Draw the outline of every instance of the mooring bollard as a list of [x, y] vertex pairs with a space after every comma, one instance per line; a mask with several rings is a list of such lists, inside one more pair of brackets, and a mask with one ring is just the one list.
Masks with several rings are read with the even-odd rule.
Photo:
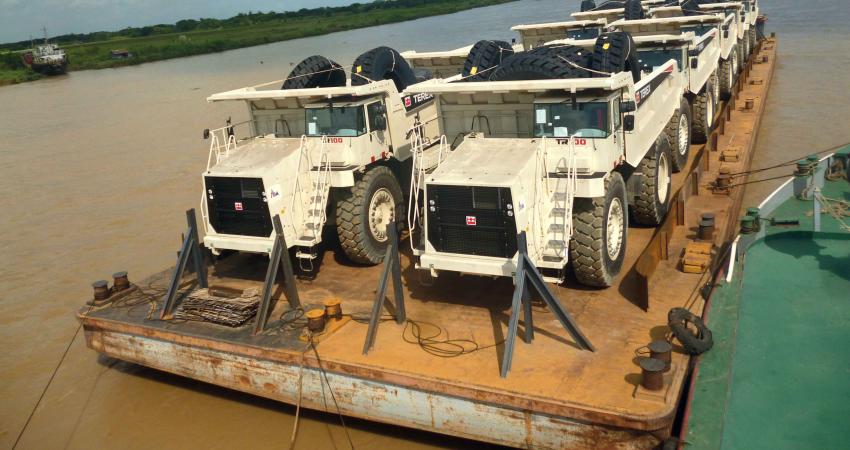
[[337, 319], [337, 320], [342, 318], [342, 313], [341, 300], [333, 298], [324, 301], [324, 305], [325, 315], [329, 318]]
[[128, 277], [128, 273], [125, 271], [120, 271], [113, 274], [113, 286], [115, 291], [122, 291], [130, 287], [130, 285]]
[[648, 346], [650, 353], [650, 357], [662, 361], [664, 364], [663, 373], [669, 372], [671, 365], [672, 344], [665, 340], [654, 340]]
[[308, 311], [305, 315], [308, 321], [307, 326], [308, 330], [315, 333], [323, 331], [325, 326], [325, 311], [322, 309], [315, 309]]
[[641, 385], [646, 389], [652, 391], [660, 391], [663, 387], [663, 375], [665, 368], [665, 363], [657, 358], [645, 357], [640, 359], [639, 364], [642, 370], [642, 374]]
[[714, 241], [715, 223], [715, 213], [705, 213], [701, 215], [698, 230], [698, 239], [705, 241]]
[[103, 300], [109, 298], [110, 294], [110, 291], [108, 286], [108, 282], [105, 280], [98, 280], [92, 284], [94, 292], [94, 300]]

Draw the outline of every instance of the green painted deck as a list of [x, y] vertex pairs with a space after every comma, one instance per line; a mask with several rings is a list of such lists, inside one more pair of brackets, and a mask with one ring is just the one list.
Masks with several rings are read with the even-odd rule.
[[[686, 449], [834, 449], [850, 447], [850, 234], [840, 229], [838, 221], [828, 215], [822, 215], [822, 232], [813, 234], [812, 203], [793, 199], [783, 203], [772, 216], [779, 219], [800, 219], [800, 226], [792, 228], [771, 227], [764, 238], [751, 246], [743, 262], [738, 264], [733, 281], [715, 290], [709, 315], [709, 327], [714, 331], [715, 347], [700, 360], [685, 445]], [[823, 191], [824, 197], [850, 201], [850, 182], [841, 180], [827, 183]]]

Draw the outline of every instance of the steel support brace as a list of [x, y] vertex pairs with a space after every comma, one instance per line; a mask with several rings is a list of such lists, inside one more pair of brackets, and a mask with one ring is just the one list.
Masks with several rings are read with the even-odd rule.
[[384, 264], [372, 309], [362, 354], [366, 355], [373, 346], [382, 310], [386, 303], [386, 293], [388, 286], [389, 278], [392, 276], [395, 305], [395, 319], [398, 324], [403, 324], [406, 320], [406, 314], [401, 276], [398, 235], [395, 223], [387, 226], [387, 234], [389, 242], [384, 257]]
[[291, 308], [297, 308], [301, 306], [293, 270], [279, 215], [275, 215], [272, 220], [275, 233], [275, 239], [265, 279], [262, 295], [255, 322], [254, 334], [258, 334], [263, 332], [267, 323], [269, 314], [274, 310], [274, 302], [272, 296], [279, 268], [282, 264], [284, 279], [285, 294]]
[[160, 315], [160, 319], [165, 319], [170, 317], [174, 309], [181, 280], [187, 267], [190, 256], [192, 259], [193, 270], [197, 273], [198, 285], [202, 288], [207, 288], [208, 284], [206, 270], [206, 266], [200, 245], [197, 225], [194, 208], [186, 211], [188, 229], [184, 235], [183, 241], [165, 299]]
[[582, 349], [586, 350], [595, 351], [594, 347], [581, 331], [570, 315], [560, 304], [557, 298], [549, 288], [527, 254], [527, 244], [525, 232], [521, 232], [517, 237], [519, 251], [517, 269], [515, 275], [515, 288], [512, 301], [511, 315], [508, 328], [508, 334], [505, 340], [505, 347], [501, 367], [501, 377], [505, 378], [510, 370], [512, 362], [515, 343], [518, 331], [519, 316], [521, 307], [524, 318], [524, 340], [527, 344], [532, 342], [534, 335], [530, 292], [529, 285], [538, 293], [562, 325]]

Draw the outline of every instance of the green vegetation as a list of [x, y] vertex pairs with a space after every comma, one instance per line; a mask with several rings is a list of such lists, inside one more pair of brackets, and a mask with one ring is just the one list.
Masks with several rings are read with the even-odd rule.
[[[212, 19], [182, 20], [177, 23], [124, 29], [116, 32], [100, 32], [58, 36], [50, 40], [65, 49], [70, 61], [69, 70], [100, 69], [216, 52], [329, 33], [404, 21], [430, 16], [446, 14], [478, 7], [509, 2], [515, 0], [380, 0], [365, 4], [357, 3], [341, 7], [326, 7], [279, 13], [274, 12], [241, 14], [225, 20]], [[6, 78], [13, 82], [30, 81], [20, 73], [26, 74], [17, 52], [29, 48], [29, 41], [0, 45], [0, 52], [11, 51], [16, 53], [0, 54], [0, 85]], [[133, 56], [125, 59], [116, 59], [111, 56], [111, 50], [127, 50]]]
[[8, 84], [12, 84], [35, 80], [43, 76], [28, 69], [24, 64], [19, 53], [7, 53], [0, 53], [0, 86]]

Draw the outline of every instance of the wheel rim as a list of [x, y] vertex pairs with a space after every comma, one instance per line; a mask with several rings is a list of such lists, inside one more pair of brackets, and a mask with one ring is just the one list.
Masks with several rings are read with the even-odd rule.
[[718, 82], [717, 81], [717, 75], [715, 74], [713, 83], [712, 84], [712, 91], [714, 95], [712, 101], [716, 103], [716, 99], [719, 98], [720, 94], [720, 86]]
[[737, 73], [738, 69], [738, 58], [737, 51], [733, 53], [732, 60], [732, 74], [733, 74]]
[[666, 153], [662, 152], [659, 156], [657, 167], [657, 190], [658, 202], [663, 204], [667, 198], [670, 182], [670, 168]]
[[688, 125], [688, 120], [686, 114], [681, 114], [679, 122], [678, 139], [678, 150], [681, 155], [686, 155], [688, 148], [688, 138], [689, 134]]
[[387, 239], [387, 225], [393, 222], [395, 217], [395, 201], [390, 191], [385, 188], [379, 188], [373, 195], [370, 201], [369, 208], [369, 228], [372, 235], [378, 242], [385, 242]]
[[706, 115], [705, 119], [706, 123], [705, 129], [710, 130], [713, 121], [714, 113], [713, 109], [714, 107], [714, 94], [713, 89], [707, 92], [706, 107]]
[[620, 198], [613, 198], [609, 207], [607, 221], [607, 251], [608, 255], [611, 260], [616, 260], [621, 250], [624, 232], [623, 228], [624, 222], [624, 213], [622, 204]]

